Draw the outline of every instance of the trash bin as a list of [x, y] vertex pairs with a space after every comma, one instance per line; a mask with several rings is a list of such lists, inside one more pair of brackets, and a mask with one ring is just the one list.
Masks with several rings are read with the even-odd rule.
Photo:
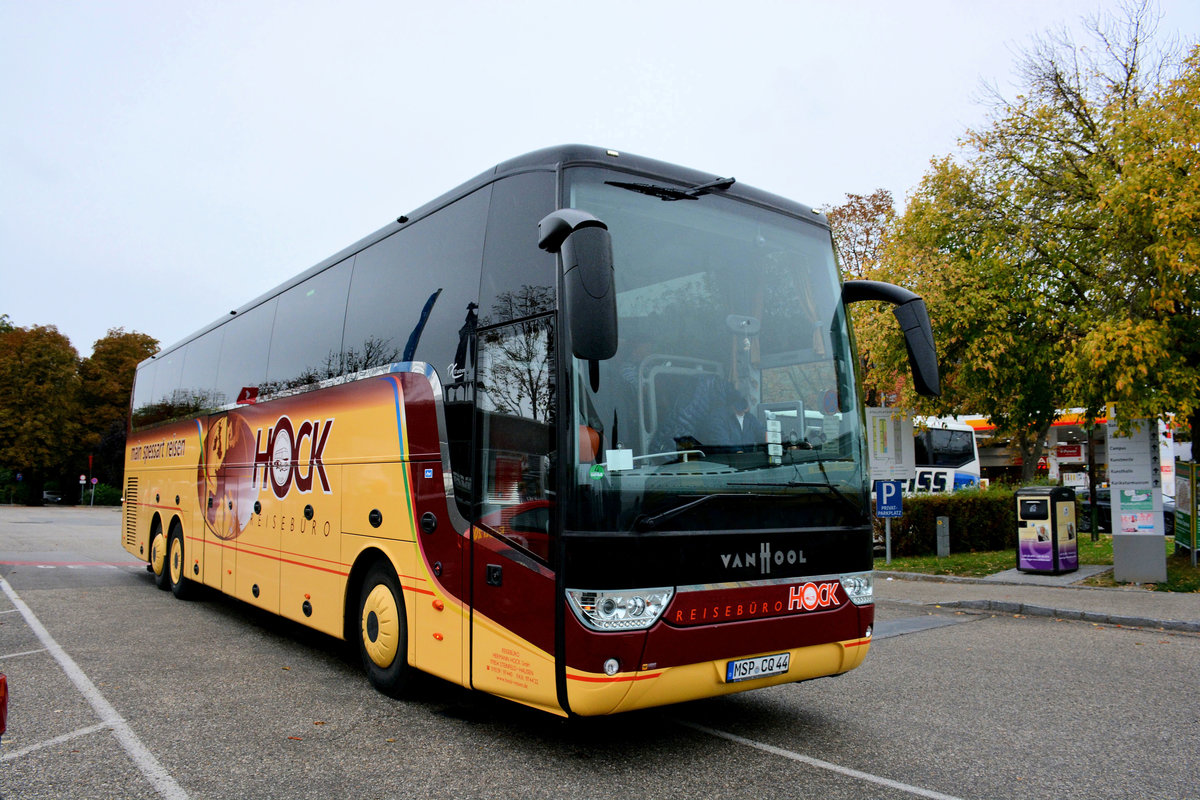
[[1078, 547], [1075, 513], [1075, 491], [1069, 487], [1038, 486], [1022, 488], [1016, 492], [1018, 539], [1017, 569], [1022, 572], [1057, 574], [1078, 570]]

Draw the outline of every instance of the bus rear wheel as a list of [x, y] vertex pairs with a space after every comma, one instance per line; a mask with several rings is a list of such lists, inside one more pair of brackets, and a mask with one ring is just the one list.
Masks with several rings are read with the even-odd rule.
[[407, 631], [404, 602], [395, 573], [387, 564], [377, 563], [369, 569], [360, 590], [358, 636], [359, 650], [368, 679], [376, 689], [386, 694], [395, 695], [404, 689], [410, 671], [407, 662]]
[[166, 591], [169, 587], [169, 579], [166, 556], [167, 552], [167, 542], [159, 522], [155, 522], [151, 530], [150, 538], [149, 562], [154, 577], [155, 585], [160, 589]]
[[164, 571], [168, 577], [169, 587], [176, 598], [183, 600], [189, 599], [193, 592], [194, 584], [186, 575], [186, 564], [182, 529], [177, 522], [172, 524], [167, 542], [167, 565]]

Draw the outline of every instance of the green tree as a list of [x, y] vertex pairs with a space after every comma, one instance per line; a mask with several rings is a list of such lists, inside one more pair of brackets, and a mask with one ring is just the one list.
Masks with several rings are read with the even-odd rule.
[[83, 434], [79, 396], [78, 356], [68, 339], [53, 326], [34, 326], [27, 328], [13, 328], [0, 334], [0, 462], [22, 472], [28, 482], [30, 503], [40, 504], [45, 481], [49, 478], [62, 478]]
[[[966, 135], [959, 158], [936, 159], [892, 232], [880, 276], [896, 279], [924, 296], [933, 316], [946, 389], [942, 403], [911, 403], [920, 410], [986, 412], [1024, 455], [1025, 477], [1031, 477], [1047, 430], [1058, 409], [1080, 405], [1094, 412], [1106, 401], [1119, 401], [1124, 419], [1195, 409], [1200, 366], [1183, 346], [1195, 294], [1194, 275], [1183, 263], [1194, 264], [1195, 206], [1186, 203], [1196, 175], [1194, 58], [1187, 61], [1178, 79], [1163, 83], [1172, 59], [1152, 51], [1153, 25], [1148, 5], [1126, 7], [1122, 17], [1092, 21], [1092, 48], [1077, 47], [1065, 34], [1041, 39], [1021, 59], [1025, 90], [1011, 102], [998, 95], [990, 124]], [[876, 359], [899, 371], [903, 350], [896, 336], [882, 325], [866, 325]], [[1162, 199], [1163, 171], [1171, 172], [1176, 194]]]
[[826, 214], [831, 228], [843, 275], [847, 279], [864, 278], [878, 266], [888, 228], [895, 216], [894, 199], [890, 191], [881, 188], [869, 195], [846, 194], [846, 202], [841, 205], [822, 209]]
[[1194, 440], [1200, 428], [1200, 46], [1192, 47], [1179, 76], [1159, 87], [1134, 108], [1109, 110], [1113, 118], [1112, 156], [1116, 166], [1113, 178], [1098, 187], [1097, 204], [1102, 213], [1099, 234], [1101, 244], [1119, 266], [1118, 277], [1106, 286], [1105, 314], [1095, 314], [1067, 371], [1077, 395], [1117, 402], [1121, 418], [1155, 417], [1174, 411], [1188, 419]]
[[88, 453], [96, 455], [93, 474], [108, 485], [120, 486], [123, 479], [124, 450], [131, 391], [137, 364], [158, 351], [158, 341], [147, 334], [126, 331], [122, 328], [114, 328], [94, 343], [92, 355], [80, 363], [81, 400], [87, 433], [83, 441]]
[[[1061, 397], [1053, 381], [1054, 366], [1062, 356], [1064, 320], [1030, 275], [1037, 267], [1021, 241], [1020, 222], [994, 213], [993, 189], [985, 172], [948, 158], [934, 163], [891, 232], [884, 263], [871, 276], [907, 285], [922, 296], [930, 310], [939, 356], [943, 392], [941, 398], [918, 398], [906, 384], [901, 391], [902, 404], [930, 414], [985, 413], [1022, 456], [1026, 478], [1031, 478]], [[906, 350], [888, 307], [866, 308], [859, 325], [880, 374], [908, 375]]]
[[[884, 246], [889, 228], [895, 218], [894, 200], [890, 191], [881, 188], [868, 195], [846, 194], [843, 205], [822, 208], [830, 224], [843, 278], [847, 280], [865, 278], [879, 270]], [[882, 402], [895, 403], [897, 391], [894, 373], [874, 370], [869, 339], [860, 339], [858, 348], [860, 375], [867, 405], [876, 406]], [[851, 307], [850, 311], [857, 325], [861, 312], [857, 307]]]

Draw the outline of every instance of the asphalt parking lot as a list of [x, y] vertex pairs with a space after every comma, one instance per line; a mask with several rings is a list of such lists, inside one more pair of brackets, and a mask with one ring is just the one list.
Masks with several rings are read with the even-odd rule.
[[[0, 508], [0, 669], [8, 674], [12, 692], [7, 733], [0, 748], [0, 794], [3, 798], [490, 797], [659, 797], [988, 798], [1199, 797], [1195, 754], [1200, 752], [1200, 634], [992, 610], [1003, 606], [951, 607], [956, 598], [994, 599], [1027, 591], [1019, 586], [954, 587], [879, 581], [877, 638], [864, 666], [845, 676], [610, 718], [562, 720], [428, 678], [399, 701], [376, 694], [343, 644], [212, 593], [186, 603], [155, 589], [149, 575], [119, 547], [119, 514], [110, 510]], [[1184, 598], [1170, 616], [1200, 618], [1200, 598]], [[1036, 595], [1040, 607], [1071, 594]], [[1036, 592], [1071, 592], [1038, 586]]]

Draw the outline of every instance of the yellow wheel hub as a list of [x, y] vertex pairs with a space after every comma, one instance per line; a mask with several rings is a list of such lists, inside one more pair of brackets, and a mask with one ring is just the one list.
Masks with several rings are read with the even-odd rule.
[[165, 538], [161, 533], [157, 533], [154, 537], [151, 543], [150, 550], [150, 561], [154, 574], [158, 575], [162, 575], [164, 569], [165, 553]]
[[170, 576], [172, 583], [179, 583], [183, 576], [183, 549], [182, 540], [176, 536], [171, 542], [169, 550], [169, 564]]
[[400, 638], [400, 622], [398, 605], [390, 589], [385, 585], [379, 584], [372, 589], [363, 605], [361, 620], [361, 636], [366, 653], [374, 664], [381, 668], [388, 668], [397, 656]]

